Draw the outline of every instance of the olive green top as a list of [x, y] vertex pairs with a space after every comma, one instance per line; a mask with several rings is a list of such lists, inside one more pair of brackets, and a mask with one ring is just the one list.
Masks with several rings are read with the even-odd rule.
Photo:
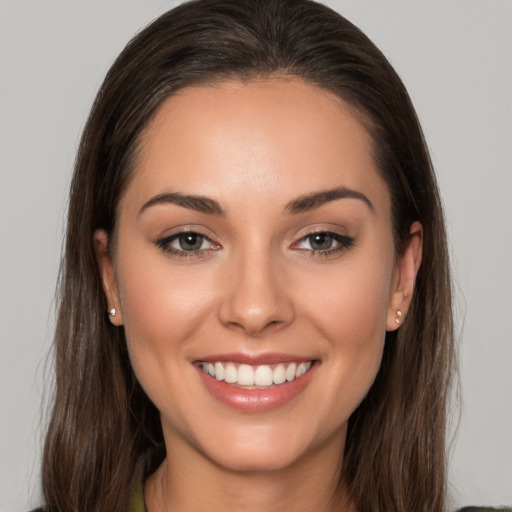
[[142, 491], [142, 487], [141, 487], [133, 494], [129, 504], [128, 511], [126, 512], [146, 512], [143, 493]]

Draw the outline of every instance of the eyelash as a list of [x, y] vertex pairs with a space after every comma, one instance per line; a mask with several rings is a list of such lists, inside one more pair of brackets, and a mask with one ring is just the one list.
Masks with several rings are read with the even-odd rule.
[[[319, 230], [308, 233], [292, 245], [292, 248], [309, 253], [310, 257], [320, 256], [324, 257], [338, 253], [347, 249], [354, 245], [355, 239], [349, 236], [330, 231], [323, 230]], [[211, 251], [216, 250], [221, 246], [210, 247], [205, 249], [189, 250], [173, 248], [172, 243], [184, 236], [189, 235], [201, 238], [201, 247], [206, 241], [211, 245], [216, 245], [209, 237], [199, 231], [181, 231], [167, 237], [157, 240], [156, 244], [158, 248], [165, 252], [181, 258], [194, 257], [207, 257]], [[299, 248], [298, 246], [304, 242], [309, 240], [311, 246], [312, 238], [321, 235], [328, 237], [338, 244], [336, 247], [327, 249]]]
[[[317, 230], [309, 233], [301, 238], [298, 242], [294, 243], [292, 247], [309, 252], [310, 257], [318, 256], [325, 257], [339, 253], [351, 247], [355, 244], [355, 238], [330, 231], [322, 230]], [[332, 248], [313, 250], [315, 249], [301, 249], [297, 247], [301, 243], [309, 240], [311, 246], [311, 240], [314, 236], [318, 236], [321, 235], [328, 237], [338, 244], [336, 247]]]

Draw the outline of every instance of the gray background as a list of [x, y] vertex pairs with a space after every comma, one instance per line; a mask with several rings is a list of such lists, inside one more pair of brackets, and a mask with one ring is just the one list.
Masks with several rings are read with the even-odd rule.
[[[462, 414], [451, 458], [451, 487], [454, 506], [465, 504], [512, 504], [512, 137], [512, 2], [508, 0], [371, 0], [326, 1], [362, 28], [388, 56], [408, 87], [426, 132], [446, 206], [457, 295], [457, 330], [461, 343]], [[176, 3], [154, 0], [61, 0], [0, 0], [0, 415], [0, 511], [24, 511], [37, 502], [43, 415], [40, 405], [47, 380], [46, 358], [53, 328], [52, 304], [60, 253], [67, 189], [79, 135], [96, 91], [110, 63], [135, 31]]]

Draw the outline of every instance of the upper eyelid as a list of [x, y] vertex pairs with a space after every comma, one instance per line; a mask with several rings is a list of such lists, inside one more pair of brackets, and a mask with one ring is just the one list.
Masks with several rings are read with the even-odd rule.
[[327, 222], [326, 223], [320, 222], [315, 222], [304, 226], [295, 232], [301, 236], [308, 236], [308, 235], [320, 232], [321, 233], [332, 233], [345, 236], [349, 230], [345, 225], [337, 223], [338, 222], [333, 223]]
[[169, 240], [177, 237], [183, 234], [190, 234], [188, 233], [196, 234], [205, 238], [211, 241], [213, 241], [214, 236], [206, 232], [207, 231], [200, 228], [192, 227], [180, 227], [173, 231], [168, 234], [162, 235], [157, 237], [156, 241]]
[[301, 238], [304, 238], [312, 235], [321, 233], [321, 234], [325, 233], [326, 234], [332, 234], [341, 236], [345, 236], [333, 229], [329, 229], [321, 228], [319, 229], [313, 229], [307, 232], [303, 235], [302, 234]]
[[348, 238], [352, 239], [353, 237], [345, 233], [343, 233], [332, 228], [320, 228], [316, 229], [314, 228], [304, 233], [303, 233], [297, 238], [295, 243], [316, 234], [326, 234], [333, 235], [336, 237]]

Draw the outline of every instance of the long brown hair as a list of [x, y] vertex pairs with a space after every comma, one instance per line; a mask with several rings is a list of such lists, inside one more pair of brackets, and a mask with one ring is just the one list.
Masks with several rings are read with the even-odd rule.
[[234, 78], [242, 80], [279, 74], [299, 77], [337, 94], [355, 108], [372, 136], [376, 163], [390, 190], [396, 251], [403, 249], [412, 221], [419, 220], [424, 228], [423, 257], [409, 314], [398, 331], [387, 334], [382, 365], [372, 388], [351, 418], [341, 474], [359, 511], [443, 512], [445, 507], [446, 473], [445, 462], [445, 422], [454, 358], [450, 279], [443, 214], [433, 170], [419, 122], [404, 86], [386, 58], [360, 30], [333, 10], [309, 0], [197, 0], [180, 5], [157, 19], [131, 41], [113, 64], [99, 91], [82, 136], [70, 192], [66, 243], [59, 284], [59, 312], [54, 344], [56, 377], [53, 410], [45, 444], [42, 474], [45, 501], [49, 511], [126, 511], [137, 462], [147, 450], [163, 442], [158, 412], [135, 379], [127, 353], [123, 329], [110, 325], [93, 247], [93, 232], [100, 227], [113, 234], [118, 201], [135, 166], [141, 132], [162, 102], [183, 87]]

